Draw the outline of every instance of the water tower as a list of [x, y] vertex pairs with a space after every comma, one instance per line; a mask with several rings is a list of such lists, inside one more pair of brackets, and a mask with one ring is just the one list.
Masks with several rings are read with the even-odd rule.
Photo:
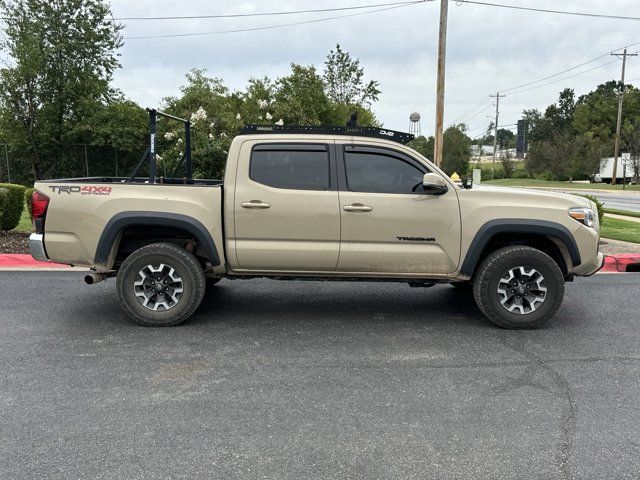
[[417, 112], [412, 112], [409, 117], [410, 121], [409, 133], [413, 134], [416, 138], [420, 136], [421, 135], [420, 114]]

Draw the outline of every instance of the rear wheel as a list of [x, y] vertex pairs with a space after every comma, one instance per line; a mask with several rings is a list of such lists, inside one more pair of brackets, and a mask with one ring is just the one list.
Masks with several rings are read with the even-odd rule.
[[543, 252], [534, 248], [525, 246], [510, 246], [492, 252], [482, 263], [476, 273], [473, 285], [474, 298], [483, 314], [494, 323], [504, 328], [517, 329], [525, 329], [539, 327], [551, 318], [560, 307], [564, 294], [564, 278], [562, 272], [554, 260]]
[[119, 301], [125, 312], [138, 323], [147, 326], [171, 326], [179, 324], [191, 316], [201, 302], [205, 291], [205, 277], [202, 267], [194, 256], [185, 250], [172, 244], [164, 243], [157, 243], [140, 248], [132, 253], [123, 263], [117, 275], [117, 288]]

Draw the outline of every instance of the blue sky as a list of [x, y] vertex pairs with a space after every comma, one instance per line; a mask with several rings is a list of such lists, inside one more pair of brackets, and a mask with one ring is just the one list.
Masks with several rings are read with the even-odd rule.
[[[367, 78], [380, 81], [382, 95], [373, 110], [388, 129], [408, 130], [408, 115], [415, 110], [422, 114], [422, 133], [431, 134], [434, 122], [436, 54], [439, 5], [438, 1], [324, 22], [271, 30], [180, 38], [136, 40], [127, 37], [172, 33], [203, 32], [274, 25], [338, 15], [334, 13], [303, 14], [294, 16], [145, 22], [125, 21], [125, 45], [120, 51], [123, 68], [116, 73], [115, 84], [130, 98], [146, 106], [158, 105], [163, 97], [177, 94], [186, 72], [192, 68], [204, 68], [213, 76], [221, 77], [230, 89], [242, 89], [250, 77], [269, 76], [273, 78], [287, 74], [291, 62], [317, 65], [321, 70], [325, 55], [337, 42], [362, 62]], [[466, 120], [471, 136], [479, 135], [487, 126], [494, 111], [493, 103], [487, 100], [470, 114], [462, 116], [491, 93], [542, 78], [640, 40], [640, 22], [554, 15], [451, 2], [449, 8], [445, 124]], [[197, 0], [162, 0], [146, 1], [114, 0], [111, 7], [115, 17], [223, 14], [324, 8], [382, 3], [386, 0], [305, 0], [270, 2], [263, 0], [229, 2]], [[587, 92], [598, 84], [620, 76], [620, 61], [593, 69], [615, 58], [604, 57], [566, 74], [535, 85], [528, 91], [512, 90], [501, 102], [501, 124], [514, 124], [523, 108], [543, 108], [555, 100], [560, 89], [569, 85], [579, 94]], [[546, 0], [500, 0], [501, 3], [545, 8], [640, 16], [640, 2], [636, 0], [569, 0], [561, 2]], [[627, 78], [640, 85], [640, 56], [628, 60]], [[561, 79], [590, 69], [594, 70], [565, 80]]]

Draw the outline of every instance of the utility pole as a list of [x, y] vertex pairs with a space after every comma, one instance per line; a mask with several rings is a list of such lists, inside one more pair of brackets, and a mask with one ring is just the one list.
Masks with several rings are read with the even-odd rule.
[[497, 133], [498, 129], [499, 109], [499, 101], [501, 97], [507, 96], [503, 94], [502, 95], [498, 92], [494, 95], [490, 95], [491, 98], [496, 98], [496, 107], [494, 129], [494, 142], [493, 151], [492, 174], [492, 180], [494, 179], [495, 173], [495, 166], [497, 151]]
[[448, 0], [441, 0], [440, 9], [439, 38], [437, 61], [436, 109], [435, 129], [434, 142], [434, 162], [437, 166], [441, 166], [442, 162], [443, 128], [444, 103], [445, 91], [445, 74], [446, 52], [447, 17], [448, 13]]
[[[624, 93], [626, 89], [624, 84], [626, 61], [627, 56], [637, 56], [637, 53], [627, 53], [627, 48], [625, 48], [622, 54], [612, 52], [611, 55], [622, 59], [622, 67], [621, 78], [620, 82], [622, 91], [618, 92], [618, 105], [617, 120], [614, 153], [614, 159], [611, 183], [612, 185], [616, 184], [617, 164], [618, 162], [621, 133], [622, 113]], [[623, 176], [623, 186], [625, 181]]]

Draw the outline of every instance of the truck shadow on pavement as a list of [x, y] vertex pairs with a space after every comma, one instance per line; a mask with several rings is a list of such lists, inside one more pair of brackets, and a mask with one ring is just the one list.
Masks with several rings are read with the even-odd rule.
[[[471, 291], [458, 289], [446, 284], [425, 288], [412, 288], [405, 284], [385, 282], [283, 281], [260, 279], [247, 280], [224, 280], [212, 287], [208, 288], [202, 303], [190, 319], [181, 324], [179, 328], [214, 326], [220, 323], [242, 325], [279, 324], [284, 325], [334, 323], [346, 322], [357, 325], [407, 323], [424, 326], [451, 326], [503, 330], [486, 320], [477, 307]], [[135, 322], [127, 317], [120, 309], [113, 284], [90, 286], [95, 303], [90, 307], [84, 302], [68, 302], [65, 307], [77, 313], [77, 318], [91, 318], [105, 320], [110, 324], [118, 324], [136, 327]], [[566, 314], [571, 316], [571, 304], [562, 307], [555, 319], [541, 329], [553, 329], [565, 321], [559, 322]], [[98, 288], [103, 295], [95, 295]]]
[[194, 315], [185, 325], [199, 325], [218, 320], [250, 322], [272, 321], [277, 320], [287, 323], [344, 320], [358, 323], [407, 321], [432, 324], [449, 323], [476, 325], [489, 325], [478, 309], [470, 291], [462, 291], [447, 285], [439, 285], [429, 288], [412, 288], [405, 284], [381, 282], [373, 283], [343, 282], [314, 282], [310, 281], [284, 282], [272, 280], [250, 280], [246, 281], [224, 281], [208, 290], [201, 305]]

